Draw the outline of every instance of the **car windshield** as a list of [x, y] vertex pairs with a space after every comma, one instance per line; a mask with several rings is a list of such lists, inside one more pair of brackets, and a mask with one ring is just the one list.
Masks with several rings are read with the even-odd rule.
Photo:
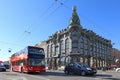
[[87, 67], [85, 68], [89, 67], [89, 66], [83, 63], [77, 63], [78, 66], [83, 67]]
[[4, 65], [0, 65], [0, 67], [6, 67]]

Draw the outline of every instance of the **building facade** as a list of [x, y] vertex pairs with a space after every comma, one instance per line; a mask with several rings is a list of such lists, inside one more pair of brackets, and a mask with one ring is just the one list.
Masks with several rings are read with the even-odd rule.
[[84, 29], [80, 23], [80, 21], [79, 16], [78, 16], [76, 11], [76, 7], [73, 7], [72, 11], [73, 11], [69, 21], [68, 27], [67, 28], [60, 31], [58, 31], [51, 36], [50, 35], [48, 40], [46, 40], [46, 44], [43, 46], [46, 46], [46, 63], [49, 67], [49, 69], [58, 69], [58, 67], [63, 66], [70, 62], [81, 62], [85, 63], [90, 66], [98, 67], [109, 66], [111, 65], [113, 59], [112, 52], [112, 48], [111, 41], [104, 38], [98, 35], [94, 32], [91, 30]]
[[118, 49], [114, 48], [113, 47], [112, 52], [114, 57], [113, 60], [113, 66], [116, 67], [120, 67], [120, 51]]

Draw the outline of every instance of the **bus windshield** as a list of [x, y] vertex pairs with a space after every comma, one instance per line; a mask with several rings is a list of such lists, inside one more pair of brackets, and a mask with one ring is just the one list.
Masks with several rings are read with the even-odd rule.
[[44, 50], [39, 48], [29, 48], [28, 51], [29, 54], [44, 54]]
[[45, 60], [43, 59], [31, 59], [33, 58], [29, 59], [29, 65], [34, 66], [45, 66]]

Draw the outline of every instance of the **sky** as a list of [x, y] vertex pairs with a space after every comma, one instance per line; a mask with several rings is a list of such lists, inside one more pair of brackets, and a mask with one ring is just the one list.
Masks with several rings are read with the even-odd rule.
[[[29, 45], [33, 45], [37, 44], [37, 43], [48, 39], [48, 37], [55, 33], [57, 31], [64, 29], [68, 27], [69, 20], [72, 13], [72, 7], [75, 6], [76, 6], [77, 10], [77, 13], [80, 19], [80, 22], [83, 27], [89, 30], [92, 30], [97, 34], [101, 36], [106, 39], [111, 40], [111, 44], [113, 44], [113, 47], [119, 49], [120, 51], [120, 36], [119, 38], [120, 30], [119, 31], [120, 23], [120, 0], [0, 0], [0, 60], [4, 61], [9, 60], [9, 57], [16, 52], [17, 52], [23, 49], [27, 46]], [[10, 50], [11, 50], [11, 52], [7, 52]]]

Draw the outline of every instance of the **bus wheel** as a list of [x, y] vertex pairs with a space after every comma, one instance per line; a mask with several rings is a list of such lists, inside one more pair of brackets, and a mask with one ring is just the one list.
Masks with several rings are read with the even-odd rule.
[[23, 67], [21, 67], [20, 73], [23, 73]]

